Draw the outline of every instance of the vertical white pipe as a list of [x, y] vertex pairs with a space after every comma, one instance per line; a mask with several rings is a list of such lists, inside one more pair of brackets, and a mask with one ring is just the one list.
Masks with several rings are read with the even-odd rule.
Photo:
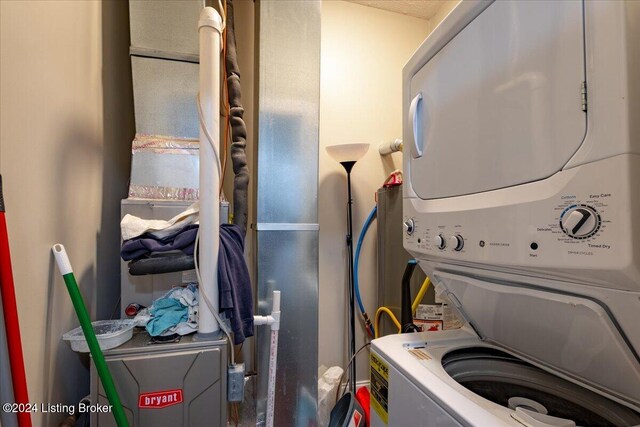
[[267, 403], [266, 420], [266, 427], [274, 427], [275, 400], [276, 372], [277, 368], [277, 354], [278, 338], [279, 330], [272, 330], [271, 334], [269, 368]]
[[[220, 327], [204, 298], [206, 297], [216, 311], [219, 306], [218, 283], [217, 279], [219, 244], [219, 195], [220, 177], [215, 153], [219, 151], [220, 66], [222, 19], [216, 10], [211, 7], [205, 7], [200, 14], [199, 25], [200, 60], [199, 99], [202, 110], [200, 129], [199, 161], [200, 165], [199, 183], [200, 205], [199, 265], [201, 281], [199, 291], [199, 319], [198, 332], [201, 337], [218, 333]], [[203, 126], [207, 129], [213, 141], [209, 141]]]
[[275, 403], [275, 394], [277, 362], [278, 338], [280, 323], [280, 291], [273, 291], [273, 303], [271, 316], [274, 318], [274, 322], [271, 326], [271, 335], [268, 380], [267, 404], [266, 419], [266, 427], [273, 427], [274, 423]]

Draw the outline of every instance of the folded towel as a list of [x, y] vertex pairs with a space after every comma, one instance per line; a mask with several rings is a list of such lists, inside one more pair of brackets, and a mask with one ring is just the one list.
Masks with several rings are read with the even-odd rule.
[[143, 219], [129, 214], [125, 215], [121, 221], [121, 231], [122, 239], [126, 241], [142, 235], [146, 233], [152, 234], [156, 238], [161, 239], [174, 235], [188, 225], [197, 223], [199, 216], [199, 202], [195, 202], [184, 211], [167, 221], [163, 220], [150, 219]]
[[186, 226], [175, 235], [163, 238], [158, 238], [151, 234], [147, 233], [139, 237], [124, 241], [121, 248], [121, 256], [123, 260], [128, 261], [142, 258], [153, 253], [174, 251], [179, 250], [187, 255], [193, 255], [196, 236], [199, 226], [196, 224], [191, 224]]

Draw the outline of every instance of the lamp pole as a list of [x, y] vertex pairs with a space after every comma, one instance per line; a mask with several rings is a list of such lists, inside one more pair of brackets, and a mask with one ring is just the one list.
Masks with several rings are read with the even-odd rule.
[[354, 303], [355, 298], [354, 281], [353, 246], [353, 231], [352, 208], [353, 201], [352, 198], [350, 173], [356, 161], [346, 161], [341, 163], [345, 169], [347, 174], [348, 209], [347, 222], [348, 227], [346, 239], [348, 251], [349, 278], [348, 282], [349, 302], [348, 312], [349, 318], [349, 353], [351, 361], [349, 376], [349, 390], [355, 393], [356, 371], [356, 361], [354, 357], [355, 351], [355, 326]]
[[347, 174], [347, 184], [348, 200], [347, 231], [346, 240], [348, 252], [348, 256], [349, 276], [348, 281], [349, 303], [348, 307], [349, 325], [349, 334], [348, 332], [350, 365], [349, 374], [349, 390], [355, 393], [356, 379], [356, 365], [355, 354], [356, 350], [355, 339], [355, 290], [354, 285], [355, 281], [354, 272], [353, 245], [353, 229], [352, 206], [353, 205], [351, 183], [351, 171], [356, 162], [365, 155], [369, 148], [369, 143], [348, 143], [346, 144], [338, 144], [325, 147], [329, 155], [336, 161], [342, 165]]

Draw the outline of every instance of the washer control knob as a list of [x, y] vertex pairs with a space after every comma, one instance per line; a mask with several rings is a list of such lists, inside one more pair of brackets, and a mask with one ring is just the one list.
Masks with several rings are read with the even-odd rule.
[[446, 241], [442, 235], [441, 234], [434, 237], [433, 241], [436, 247], [442, 250], [443, 249], [446, 247]]
[[566, 210], [561, 216], [560, 225], [564, 233], [573, 238], [580, 239], [584, 239], [592, 236], [599, 230], [601, 222], [600, 216], [596, 210], [590, 206], [584, 205], [576, 205]]
[[456, 235], [451, 236], [449, 239], [449, 243], [453, 250], [458, 251], [462, 250], [464, 243], [462, 236], [456, 234]]
[[413, 218], [406, 220], [403, 224], [403, 228], [406, 234], [408, 235], [412, 235], [415, 230], [415, 223]]

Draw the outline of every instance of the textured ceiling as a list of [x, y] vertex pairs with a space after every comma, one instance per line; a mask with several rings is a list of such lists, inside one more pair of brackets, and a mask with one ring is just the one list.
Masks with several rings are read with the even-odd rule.
[[449, 2], [445, 0], [345, 0], [350, 2], [385, 10], [412, 16], [428, 20], [434, 17], [442, 6]]

